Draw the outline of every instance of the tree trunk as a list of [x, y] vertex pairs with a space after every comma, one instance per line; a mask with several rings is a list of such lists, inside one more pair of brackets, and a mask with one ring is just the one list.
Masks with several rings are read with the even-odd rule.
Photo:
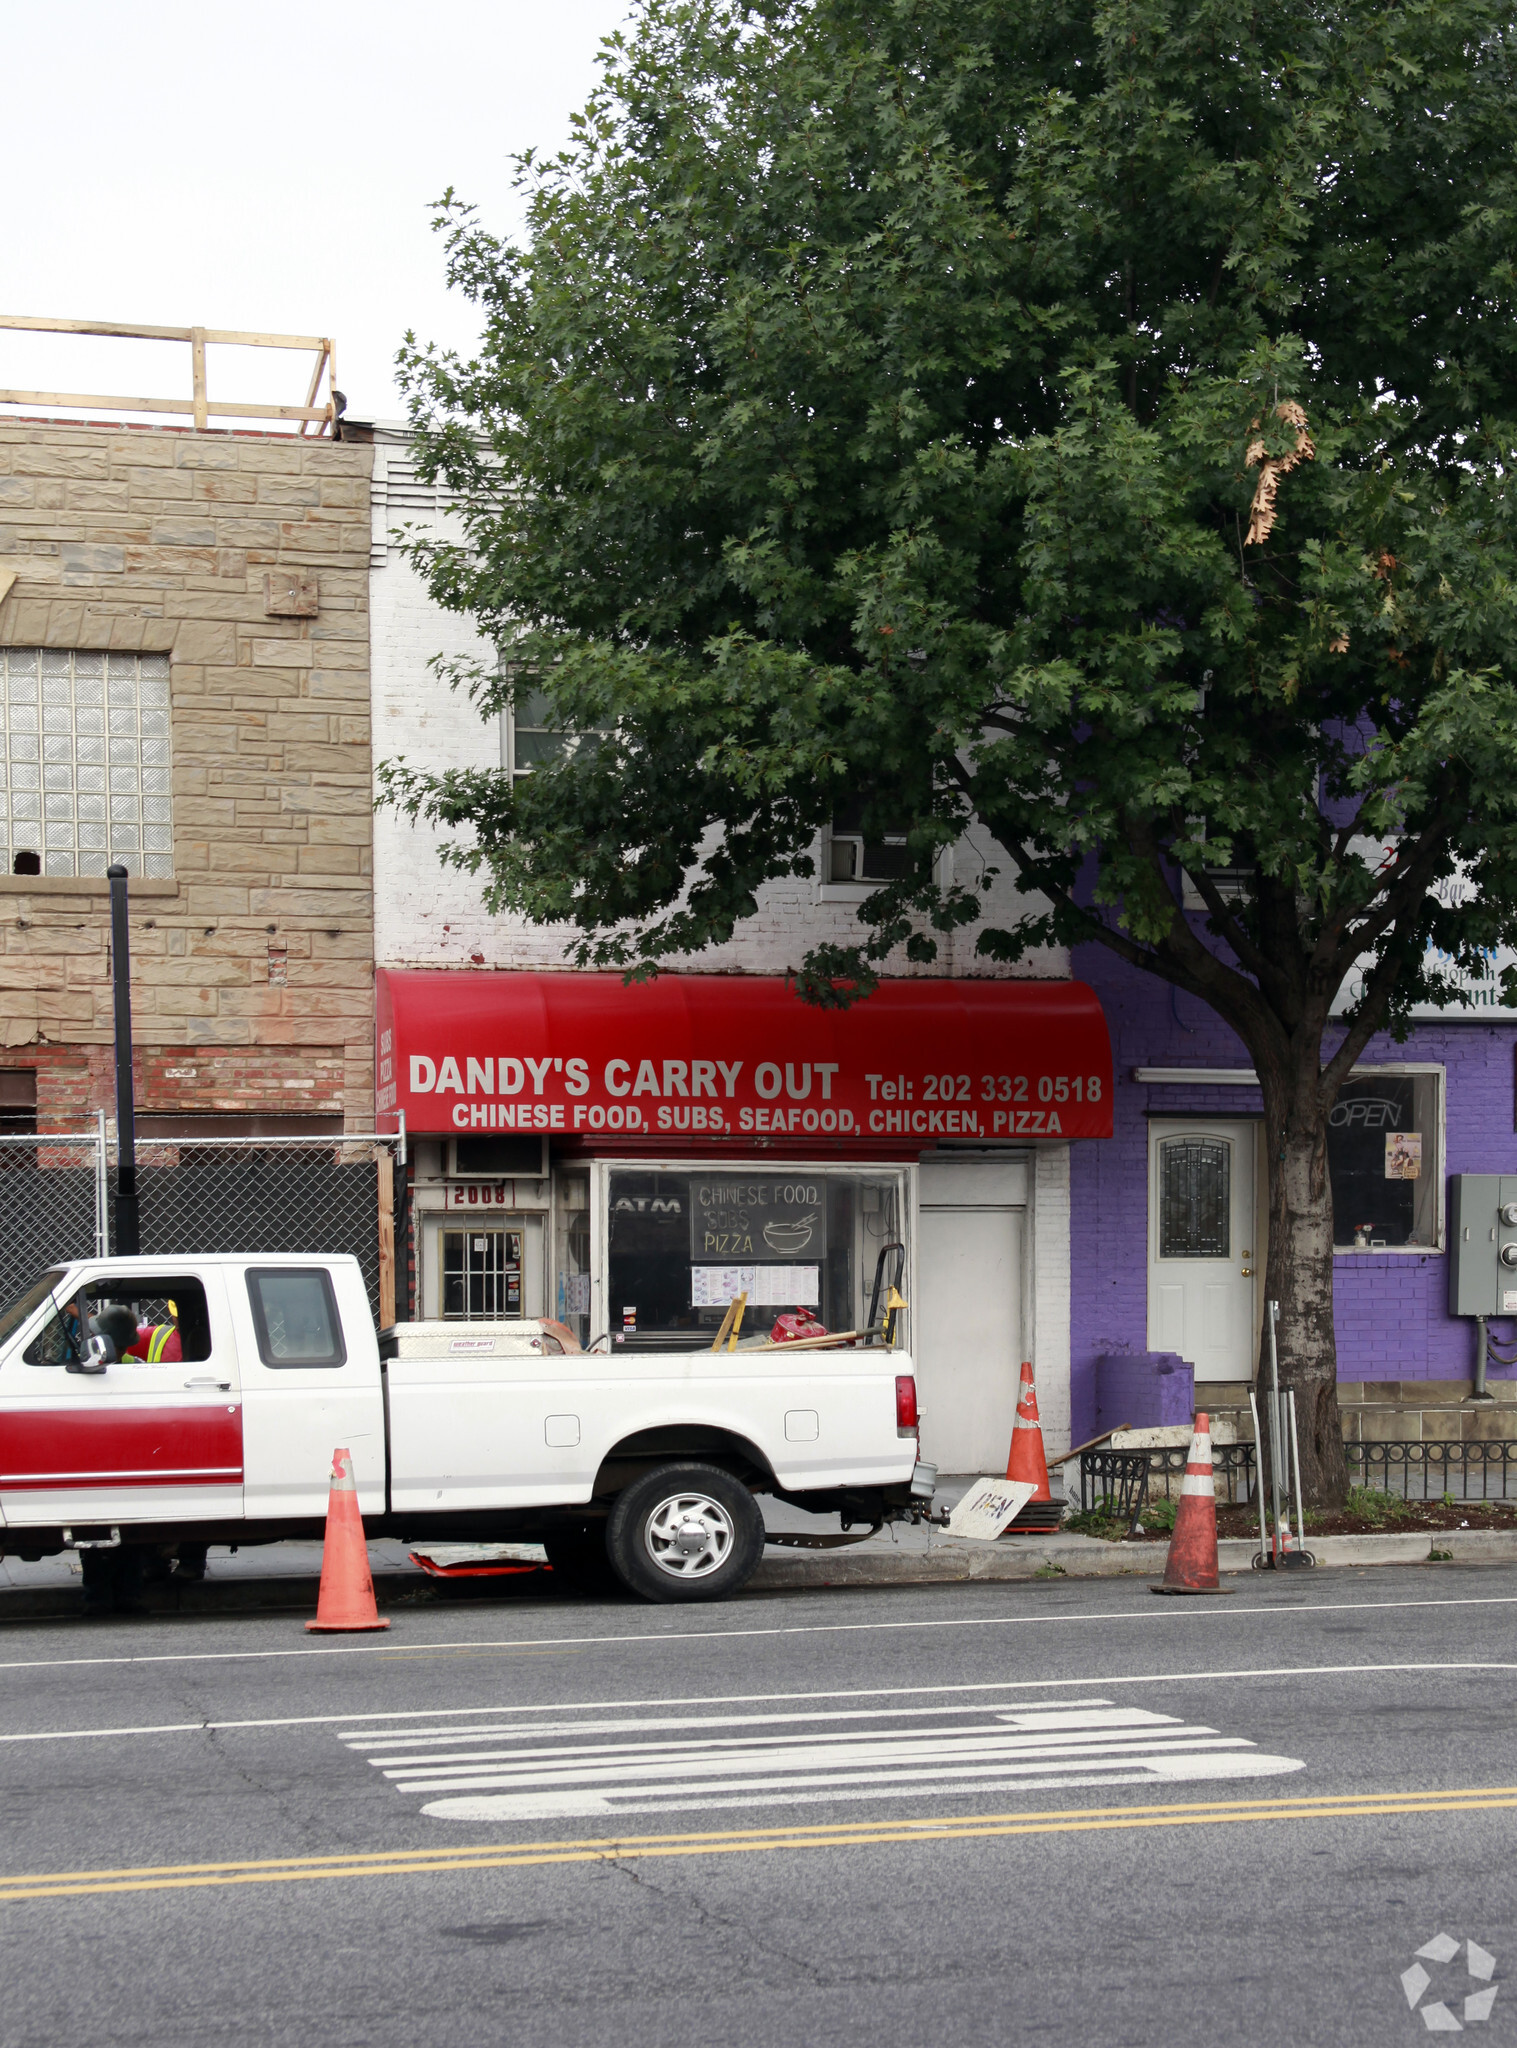
[[[1265, 1141], [1268, 1147], [1269, 1227], [1265, 1298], [1279, 1303], [1277, 1336], [1280, 1388], [1295, 1391], [1303, 1503], [1312, 1508], [1340, 1507], [1346, 1497], [1348, 1477], [1337, 1392], [1334, 1314], [1333, 1212], [1327, 1160], [1327, 1115], [1319, 1102], [1316, 1058], [1297, 1087], [1276, 1088], [1265, 1078]], [[1264, 1392], [1270, 1387], [1268, 1308], [1261, 1332], [1258, 1386]], [[1260, 1446], [1260, 1481], [1267, 1483], [1267, 1444]]]

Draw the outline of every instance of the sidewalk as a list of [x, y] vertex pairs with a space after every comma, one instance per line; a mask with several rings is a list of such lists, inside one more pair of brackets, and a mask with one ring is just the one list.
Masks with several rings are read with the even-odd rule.
[[[1114, 1543], [1066, 1532], [981, 1543], [952, 1539], [928, 1525], [886, 1529], [850, 1547], [815, 1551], [770, 1545], [749, 1587], [753, 1592], [1107, 1577], [1159, 1579], [1164, 1569], [1167, 1542]], [[268, 1610], [313, 1612], [321, 1566], [321, 1545], [310, 1541], [238, 1548], [212, 1547], [205, 1581], [147, 1587], [145, 1597], [154, 1611], [204, 1613]], [[1459, 1530], [1449, 1532], [1327, 1537], [1309, 1543], [1320, 1568], [1427, 1563], [1434, 1548], [1459, 1563], [1517, 1562], [1517, 1531]], [[447, 1581], [422, 1572], [401, 1543], [385, 1538], [368, 1545], [380, 1605], [468, 1604], [531, 1596], [550, 1582], [535, 1572]], [[0, 1558], [0, 1621], [77, 1616], [82, 1592], [78, 1557], [67, 1554], [32, 1564]], [[836, 1533], [836, 1517], [816, 1518], [778, 1502], [764, 1501], [765, 1526], [775, 1533]], [[1257, 1546], [1253, 1540], [1224, 1540], [1218, 1547], [1223, 1575], [1249, 1574]], [[950, 1508], [975, 1480], [960, 1476], [940, 1481], [937, 1505]]]

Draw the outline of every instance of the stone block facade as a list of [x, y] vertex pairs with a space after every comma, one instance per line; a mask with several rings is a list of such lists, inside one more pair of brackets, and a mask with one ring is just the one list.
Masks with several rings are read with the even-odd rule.
[[[342, 1117], [348, 1129], [373, 1128], [373, 913], [368, 580], [370, 447], [285, 435], [6, 420], [0, 421], [0, 648], [165, 654], [170, 658], [173, 878], [131, 883], [133, 996], [141, 1111], [275, 1117]], [[108, 887], [102, 876], [35, 876], [0, 873], [0, 1065], [36, 1069], [39, 1128], [63, 1129], [112, 1104]], [[314, 617], [274, 611], [292, 576], [316, 580]]]

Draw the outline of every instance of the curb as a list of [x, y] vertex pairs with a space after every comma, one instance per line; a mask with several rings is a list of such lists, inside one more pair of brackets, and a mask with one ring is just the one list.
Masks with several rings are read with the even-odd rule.
[[[983, 1543], [948, 1540], [933, 1543], [930, 1549], [799, 1554], [786, 1550], [767, 1551], [748, 1587], [755, 1592], [816, 1589], [1025, 1582], [1044, 1578], [1159, 1578], [1166, 1562], [1168, 1543], [1110, 1543], [1091, 1537], [1053, 1534]], [[1429, 1564], [1432, 1548], [1450, 1552], [1453, 1562], [1469, 1564], [1517, 1562], [1517, 1530], [1456, 1530], [1378, 1535], [1328, 1536], [1308, 1542], [1320, 1568]], [[319, 1581], [315, 1575], [213, 1578], [190, 1584], [147, 1586], [142, 1597], [149, 1614], [211, 1614], [315, 1611]], [[443, 1580], [415, 1572], [379, 1572], [373, 1578], [380, 1609], [491, 1603], [507, 1591], [534, 1591], [535, 1572], [513, 1573], [508, 1581], [485, 1578]], [[0, 1621], [80, 1618], [82, 1593], [78, 1585], [0, 1588]], [[1219, 1543], [1219, 1569], [1226, 1574], [1248, 1574], [1258, 1545], [1253, 1540], [1227, 1539]]]
[[[942, 1541], [925, 1550], [886, 1553], [766, 1556], [749, 1585], [761, 1591], [813, 1587], [1028, 1581], [1041, 1577], [1161, 1577], [1168, 1553], [1168, 1542], [1108, 1543], [1097, 1538], [1057, 1534], [984, 1543]], [[1433, 1548], [1451, 1552], [1453, 1561], [1469, 1563], [1517, 1562], [1517, 1530], [1467, 1530], [1308, 1538], [1307, 1546], [1322, 1567], [1423, 1564]], [[1219, 1570], [1225, 1574], [1249, 1573], [1258, 1550], [1257, 1540], [1226, 1539], [1219, 1542]]]

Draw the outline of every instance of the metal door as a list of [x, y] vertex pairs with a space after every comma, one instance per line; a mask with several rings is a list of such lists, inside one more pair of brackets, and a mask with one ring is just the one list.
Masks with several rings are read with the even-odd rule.
[[1172, 1121], [1150, 1123], [1148, 1342], [1151, 1349], [1176, 1353], [1193, 1365], [1197, 1381], [1245, 1381], [1253, 1376], [1256, 1328], [1255, 1123]]
[[1022, 1288], [1027, 1168], [1020, 1162], [926, 1162], [920, 1169], [916, 1269], [910, 1280], [911, 1336], [922, 1414], [922, 1455], [946, 1473], [993, 1473], [1005, 1470], [1015, 1412], [1024, 1339]]

